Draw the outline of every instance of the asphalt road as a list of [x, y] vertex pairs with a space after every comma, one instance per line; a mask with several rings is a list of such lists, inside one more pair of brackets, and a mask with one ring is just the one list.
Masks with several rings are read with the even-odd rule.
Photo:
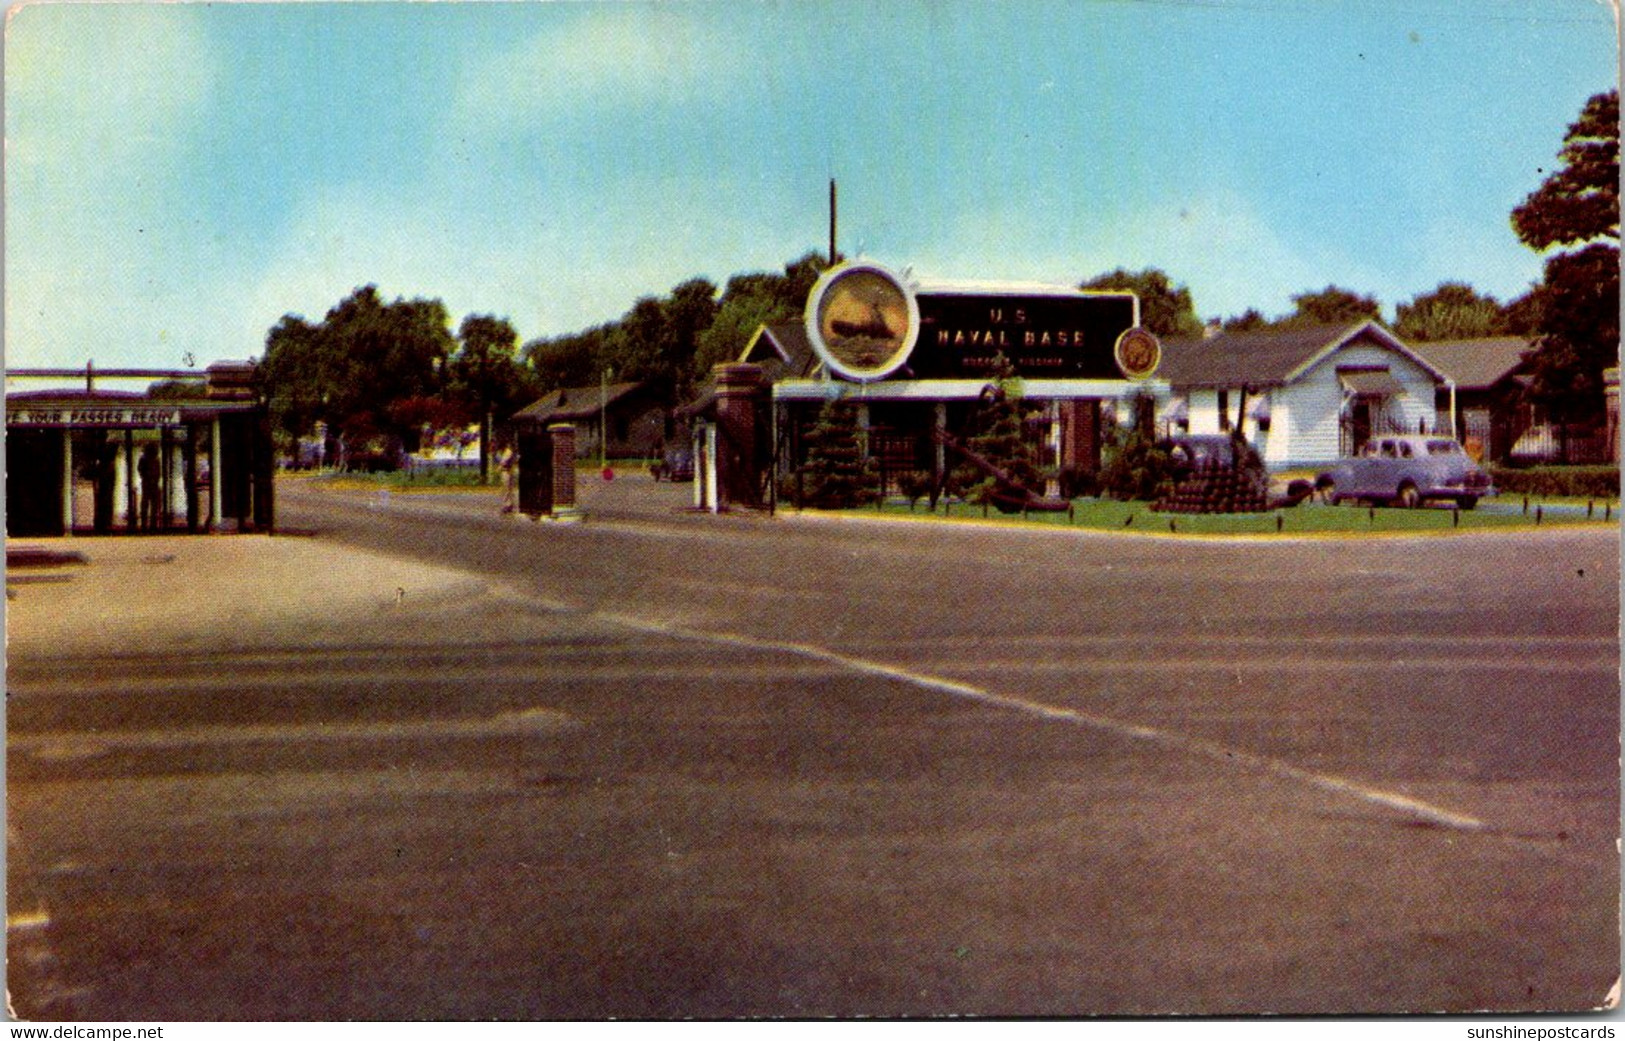
[[842, 1016], [1320, 1013], [1592, 1009], [1618, 978], [1619, 533], [1597, 529], [1423, 538], [1238, 542], [801, 517], [701, 516], [677, 512], [688, 489], [624, 480], [583, 486], [588, 522], [570, 527], [498, 516], [491, 496], [383, 496], [283, 485], [279, 520], [327, 548], [363, 552], [374, 581], [407, 559], [467, 577], [437, 594], [271, 626], [247, 602], [228, 630], [102, 653], [12, 649], [8, 698], [13, 1004], [24, 1015], [88, 1019]]

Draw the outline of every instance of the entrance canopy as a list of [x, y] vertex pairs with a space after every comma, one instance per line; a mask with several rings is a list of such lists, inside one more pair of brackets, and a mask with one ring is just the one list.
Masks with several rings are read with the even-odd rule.
[[[267, 408], [254, 398], [252, 363], [227, 363], [213, 365], [203, 373], [147, 370], [10, 370], [8, 380], [83, 376], [86, 386], [9, 393], [6, 398], [7, 534], [13, 537], [176, 531], [269, 531], [273, 524], [272, 484], [273, 460]], [[96, 377], [178, 379], [196, 382], [174, 391], [178, 397], [96, 388]]]

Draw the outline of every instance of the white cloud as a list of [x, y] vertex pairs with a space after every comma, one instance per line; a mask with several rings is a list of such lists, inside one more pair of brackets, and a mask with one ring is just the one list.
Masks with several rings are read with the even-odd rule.
[[[760, 255], [784, 237], [748, 206], [724, 207], [741, 216], [716, 219], [715, 212], [697, 213], [691, 202], [706, 185], [665, 181], [623, 185], [610, 202], [597, 201], [593, 237], [583, 236], [567, 213], [517, 214], [502, 226], [464, 218], [433, 189], [421, 186], [399, 195], [382, 195], [373, 184], [307, 197], [283, 232], [267, 243], [251, 285], [219, 286], [207, 296], [223, 301], [218, 319], [235, 356], [260, 351], [266, 331], [286, 312], [316, 320], [357, 286], [374, 283], [386, 298], [422, 296], [443, 299], [456, 325], [466, 313], [492, 313], [509, 318], [524, 339], [573, 331], [619, 317], [641, 295], [661, 294], [690, 277], [710, 277], [720, 285], [747, 258]], [[796, 249], [765, 258], [763, 268], [780, 267]]]
[[1359, 260], [1333, 245], [1299, 242], [1275, 229], [1246, 197], [1228, 190], [1215, 191], [1115, 213], [1081, 205], [1074, 211], [1054, 207], [1042, 213], [1014, 209], [963, 216], [950, 225], [949, 245], [929, 245], [919, 257], [897, 258], [935, 276], [955, 278], [1034, 279], [1069, 285], [1119, 267], [1134, 270], [1155, 266], [1191, 290], [1199, 315], [1230, 316], [1254, 306], [1269, 316], [1291, 311], [1291, 296], [1334, 283], [1358, 292], [1384, 294], [1392, 282], [1382, 266]]
[[40, 4], [13, 9], [7, 19], [5, 74], [7, 157], [13, 168], [46, 168], [51, 176], [93, 177], [116, 170], [121, 164], [168, 154], [208, 102], [221, 70], [198, 19], [177, 5], [116, 4]]
[[731, 39], [715, 25], [696, 21], [679, 5], [627, 5], [608, 9], [591, 3], [570, 11], [573, 16], [470, 70], [453, 104], [454, 117], [480, 125], [502, 126], [550, 111], [578, 109], [585, 104], [676, 106], [721, 97], [729, 85], [748, 78], [761, 68], [758, 54], [749, 41]]

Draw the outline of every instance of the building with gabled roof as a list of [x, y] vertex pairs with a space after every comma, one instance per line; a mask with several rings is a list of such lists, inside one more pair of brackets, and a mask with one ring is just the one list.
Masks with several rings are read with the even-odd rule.
[[1532, 421], [1532, 411], [1523, 398], [1529, 382], [1534, 344], [1528, 337], [1509, 337], [1423, 342], [1414, 344], [1412, 349], [1444, 372], [1455, 385], [1454, 399], [1440, 405], [1454, 415], [1458, 432], [1467, 451], [1477, 459], [1495, 461], [1505, 459]]
[[600, 437], [606, 424], [608, 438], [606, 458], [650, 458], [655, 456], [668, 431], [667, 409], [647, 382], [621, 382], [594, 386], [554, 389], [513, 415], [513, 423], [543, 428], [556, 423], [572, 423], [577, 427], [576, 452], [579, 458], [597, 457], [601, 451]]
[[1219, 332], [1202, 338], [1165, 340], [1162, 371], [1173, 393], [1163, 415], [1170, 428], [1195, 434], [1226, 433], [1240, 421], [1243, 434], [1256, 446], [1268, 466], [1278, 469], [1320, 464], [1358, 451], [1371, 435], [1385, 432], [1450, 430], [1450, 417], [1440, 414], [1435, 403], [1440, 390], [1453, 386], [1447, 374], [1373, 319], [1356, 323], [1240, 332]]

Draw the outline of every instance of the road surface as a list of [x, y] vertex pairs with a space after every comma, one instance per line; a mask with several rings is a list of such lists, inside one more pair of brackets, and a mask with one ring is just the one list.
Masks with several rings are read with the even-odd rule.
[[1618, 531], [1602, 529], [1363, 540], [1216, 541], [804, 517], [702, 516], [677, 511], [689, 489], [624, 480], [582, 488], [589, 521], [569, 527], [499, 516], [493, 496], [345, 494], [291, 481], [279, 490], [280, 523], [309, 534], [231, 539], [78, 540], [91, 562], [56, 581], [13, 588], [9, 712], [12, 992], [20, 1014], [81, 1019], [1199, 1014], [1585, 1009], [1601, 1005], [1618, 974]]

